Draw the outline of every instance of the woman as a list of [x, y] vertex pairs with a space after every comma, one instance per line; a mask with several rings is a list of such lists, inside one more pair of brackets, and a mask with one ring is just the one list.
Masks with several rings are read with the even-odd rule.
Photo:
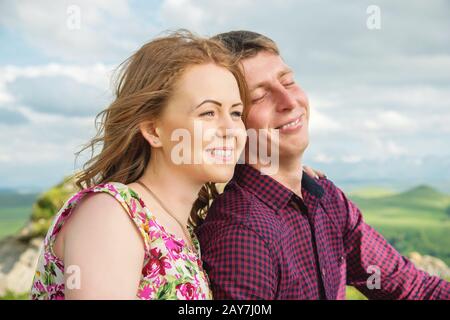
[[[75, 181], [81, 190], [67, 201], [58, 213], [46, 236], [33, 283], [31, 295], [33, 299], [212, 299], [207, 277], [202, 268], [198, 243], [192, 229], [208, 206], [206, 200], [216, 191], [213, 182], [225, 182], [232, 177], [234, 167], [245, 144], [246, 136], [242, 118], [247, 96], [244, 78], [224, 47], [220, 43], [196, 37], [187, 32], [178, 32], [168, 36], [155, 39], [141, 48], [123, 64], [117, 87], [115, 101], [105, 110], [100, 113], [101, 123], [98, 134], [85, 149], [101, 146], [101, 152], [88, 161]], [[180, 149], [180, 137], [190, 138], [190, 143], [183, 142]]]

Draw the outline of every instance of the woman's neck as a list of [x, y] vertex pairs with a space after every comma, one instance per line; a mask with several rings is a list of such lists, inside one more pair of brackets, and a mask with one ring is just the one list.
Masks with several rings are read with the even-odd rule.
[[197, 198], [200, 190], [203, 184], [194, 180], [186, 174], [177, 169], [174, 165], [167, 164], [164, 160], [152, 153], [152, 161], [151, 159], [143, 175], [140, 179], [147, 187], [151, 189], [171, 212], [169, 213], [175, 215], [177, 220], [184, 223], [187, 225], [193, 203]]

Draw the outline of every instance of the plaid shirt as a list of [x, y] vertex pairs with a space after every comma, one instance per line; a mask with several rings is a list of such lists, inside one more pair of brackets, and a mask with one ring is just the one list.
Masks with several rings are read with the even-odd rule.
[[303, 173], [301, 198], [272, 178], [247, 165], [237, 164], [233, 178], [227, 185], [224, 191], [213, 203], [203, 224], [198, 227], [196, 232], [200, 241], [204, 266], [209, 276], [215, 299], [345, 299], [346, 284], [354, 286], [369, 298], [376, 299], [450, 299], [450, 283], [416, 269], [410, 261], [402, 256], [376, 231], [364, 222], [360, 210], [328, 179], [316, 180]]

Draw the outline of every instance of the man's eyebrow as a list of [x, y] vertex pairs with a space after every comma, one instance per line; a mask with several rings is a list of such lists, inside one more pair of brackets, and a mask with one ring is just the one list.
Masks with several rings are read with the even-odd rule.
[[[282, 70], [277, 73], [277, 79], [279, 79], [287, 74], [293, 73], [293, 70], [289, 68], [283, 68]], [[265, 80], [261, 82], [252, 87], [249, 91], [253, 91], [257, 89], [262, 87], [266, 87], [267, 85], [267, 81]]]
[[[221, 107], [222, 105], [223, 104], [215, 100], [209, 99], [207, 99], [203, 101], [193, 109], [196, 109], [202, 105], [206, 103], [212, 103], [217, 105]], [[236, 107], [234, 106], [242, 105], [242, 102], [238, 102], [234, 104], [230, 107]]]
[[293, 70], [289, 68], [286, 68], [282, 70], [278, 73], [278, 78], [280, 78], [287, 74], [293, 73]]

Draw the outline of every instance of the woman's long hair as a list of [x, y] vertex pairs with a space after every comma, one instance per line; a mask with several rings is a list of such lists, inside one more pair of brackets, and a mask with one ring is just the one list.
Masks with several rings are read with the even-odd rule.
[[[181, 75], [189, 66], [209, 63], [213, 63], [229, 70], [235, 77], [240, 91], [240, 95], [245, 107], [248, 103], [248, 96], [245, 81], [236, 59], [231, 56], [228, 51], [219, 41], [197, 37], [188, 31], [182, 30], [160, 37], [146, 44], [119, 66], [114, 101], [96, 116], [97, 135], [75, 155], [79, 156], [86, 148], [91, 150], [90, 158], [84, 165], [82, 170], [75, 175], [75, 183], [81, 189], [93, 186], [97, 184], [115, 181], [125, 184], [133, 182], [140, 178], [148, 164], [151, 156], [151, 147], [141, 134], [139, 126], [142, 122], [159, 117], [174, 89], [174, 85]], [[206, 183], [201, 189], [191, 211], [189, 222], [195, 226], [204, 218], [212, 200], [217, 196], [218, 192], [214, 183]], [[94, 156], [95, 148], [101, 148], [100, 152]]]

